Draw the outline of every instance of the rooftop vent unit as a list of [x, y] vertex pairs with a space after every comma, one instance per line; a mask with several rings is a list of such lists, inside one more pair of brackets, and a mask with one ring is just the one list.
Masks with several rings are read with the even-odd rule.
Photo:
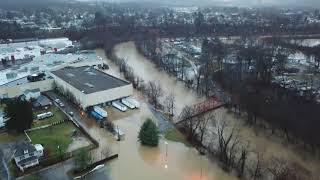
[[93, 87], [95, 86], [89, 83], [85, 83], [85, 85], [91, 88], [95, 88]]
[[17, 73], [11, 72], [9, 73], [7, 73], [6, 76], [7, 79], [12, 79], [17, 77]]

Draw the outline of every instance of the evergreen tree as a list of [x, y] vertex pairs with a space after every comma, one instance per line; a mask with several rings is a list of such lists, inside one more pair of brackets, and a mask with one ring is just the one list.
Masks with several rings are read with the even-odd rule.
[[6, 128], [9, 130], [13, 130], [18, 132], [22, 132], [27, 129], [30, 129], [33, 122], [33, 114], [32, 107], [30, 103], [26, 101], [18, 99], [13, 99], [7, 101], [6, 106], [4, 111], [5, 113], [5, 117], [9, 119], [6, 123]]
[[78, 169], [82, 170], [86, 168], [90, 165], [91, 161], [91, 157], [89, 153], [87, 153], [89, 152], [83, 149], [81, 149], [75, 156], [75, 163]]
[[149, 146], [157, 146], [159, 142], [159, 132], [158, 128], [154, 122], [150, 119], [148, 118], [143, 124], [141, 127], [138, 137], [141, 144]]

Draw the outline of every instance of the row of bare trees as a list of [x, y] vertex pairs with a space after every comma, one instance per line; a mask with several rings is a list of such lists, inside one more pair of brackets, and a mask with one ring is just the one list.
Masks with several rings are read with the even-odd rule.
[[236, 124], [232, 124], [223, 117], [221, 119], [217, 119], [215, 113], [208, 113], [198, 117], [192, 117], [193, 107], [186, 106], [179, 117], [184, 121], [178, 124], [178, 128], [186, 135], [190, 143], [194, 145], [202, 152], [207, 152], [207, 155], [219, 160], [221, 167], [227, 172], [236, 173], [238, 177], [246, 179], [260, 180], [261, 179], [286, 180], [293, 180], [312, 179], [312, 176], [310, 172], [304, 168], [290, 161], [283, 158], [274, 156], [270, 159], [267, 159], [263, 151], [258, 151], [251, 147], [249, 142], [246, 141], [241, 135], [240, 125]]
[[134, 72], [132, 68], [128, 65], [126, 60], [124, 59], [119, 58], [114, 55], [110, 58], [119, 68], [119, 71], [123, 74], [124, 78], [131, 82], [134, 88], [144, 93], [147, 97], [149, 101], [154, 107], [156, 109], [162, 110], [166, 113], [172, 118], [175, 114], [175, 110], [176, 106], [175, 101], [175, 96], [173, 92], [169, 93], [166, 97], [165, 94], [162, 88], [158, 82], [151, 81], [147, 82], [144, 82], [144, 80], [138, 76], [134, 74]]

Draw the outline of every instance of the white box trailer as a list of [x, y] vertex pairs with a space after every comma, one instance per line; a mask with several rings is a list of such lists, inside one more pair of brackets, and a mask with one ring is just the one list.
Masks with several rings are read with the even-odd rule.
[[106, 118], [107, 118], [108, 115], [106, 111], [100, 107], [98, 106], [94, 106], [93, 109], [96, 113], [98, 113], [101, 117]]
[[120, 101], [113, 101], [112, 104], [112, 106], [121, 111], [124, 112], [127, 110], [127, 107], [119, 102]]
[[132, 109], [136, 108], [134, 104], [131, 104], [128, 100], [127, 102], [126, 98], [122, 98], [124, 99], [121, 99], [121, 103], [125, 105], [129, 108]]
[[127, 101], [131, 104], [135, 106], [135, 108], [140, 108], [140, 103], [136, 100], [134, 98], [128, 97], [124, 99], [126, 99], [126, 101]]
[[37, 115], [37, 119], [40, 120], [48, 118], [53, 116], [53, 113], [51, 112], [44, 112], [46, 113], [42, 113]]

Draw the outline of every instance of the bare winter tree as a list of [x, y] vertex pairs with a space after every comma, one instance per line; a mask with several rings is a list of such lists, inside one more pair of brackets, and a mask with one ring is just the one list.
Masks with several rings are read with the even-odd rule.
[[159, 108], [159, 101], [160, 97], [164, 96], [163, 95], [163, 91], [160, 85], [158, 84], [160, 83], [150, 82], [149, 83], [147, 89], [147, 94], [151, 103], [153, 104], [156, 109]]
[[166, 110], [172, 118], [174, 116], [175, 106], [175, 95], [172, 93], [171, 93], [166, 97], [165, 102], [165, 104]]
[[192, 143], [195, 138], [196, 138], [197, 134], [197, 130], [200, 124], [200, 121], [197, 119], [193, 117], [194, 111], [194, 110], [191, 106], [187, 106], [185, 107], [184, 107], [180, 115], [180, 119], [182, 122], [182, 129], [187, 135], [188, 138]]
[[251, 179], [253, 180], [257, 180], [262, 178], [263, 174], [262, 167], [263, 155], [259, 152], [256, 153], [257, 157], [256, 162], [254, 166], [254, 167], [250, 173], [251, 175]]
[[246, 166], [246, 162], [248, 157], [248, 152], [249, 154], [248, 149], [249, 149], [248, 146], [249, 146], [247, 142], [247, 144], [242, 143], [244, 144], [241, 148], [240, 156], [237, 164], [238, 177], [240, 177], [240, 178], [244, 176], [244, 174]]
[[236, 155], [236, 148], [240, 141], [239, 140], [239, 129], [235, 126], [231, 128], [228, 128], [226, 121], [222, 121], [220, 125], [218, 125], [218, 144], [219, 154], [219, 158], [223, 165], [223, 167], [226, 171], [230, 171], [233, 166], [234, 166]]
[[[199, 119], [199, 125], [198, 132], [199, 142], [202, 146], [203, 145], [204, 137], [205, 134], [207, 133], [208, 129], [209, 122], [214, 122], [213, 121], [215, 122], [216, 121], [215, 116], [213, 113], [209, 113], [208, 115], [205, 115], [200, 118], [202, 119]], [[213, 124], [215, 123], [211, 123]]]
[[295, 180], [306, 179], [310, 179], [310, 177], [308, 178], [304, 178], [300, 177], [298, 173], [298, 169], [294, 168], [289, 162], [283, 159], [279, 158], [273, 157], [268, 168], [269, 172], [272, 174], [273, 178], [273, 180]]

